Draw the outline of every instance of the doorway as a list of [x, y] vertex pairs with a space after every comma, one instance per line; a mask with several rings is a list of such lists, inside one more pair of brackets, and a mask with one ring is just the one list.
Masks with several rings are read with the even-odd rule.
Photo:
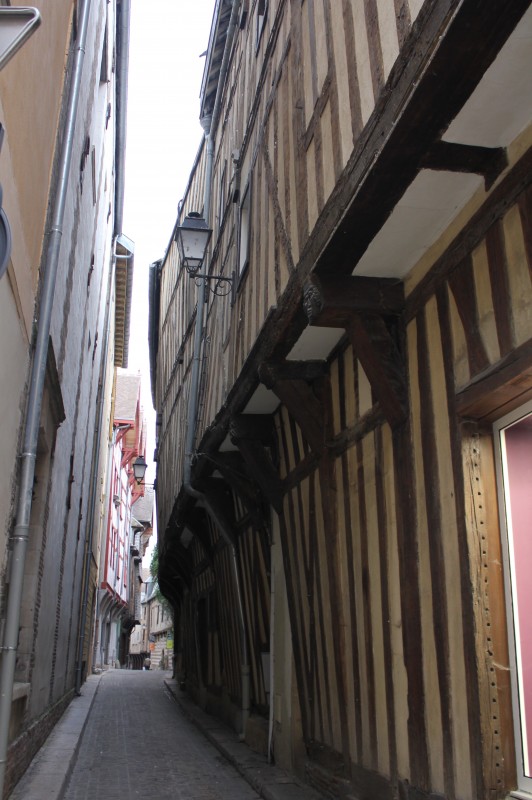
[[517, 797], [528, 797], [532, 790], [532, 401], [524, 405], [494, 422], [494, 436], [497, 461], [497, 479], [504, 565], [512, 687], [512, 697], [517, 763], [518, 791], [513, 795]]

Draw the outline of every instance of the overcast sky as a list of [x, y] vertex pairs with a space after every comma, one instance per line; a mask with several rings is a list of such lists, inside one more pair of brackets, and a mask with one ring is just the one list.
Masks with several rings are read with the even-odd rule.
[[205, 58], [201, 56], [207, 48], [215, 0], [158, 0], [154, 2], [131, 0], [130, 69], [129, 73], [124, 224], [123, 232], [135, 243], [134, 278], [128, 372], [141, 370], [144, 408], [148, 421], [148, 444], [146, 458], [149, 465], [147, 480], [153, 481], [154, 417], [151, 407], [148, 349], [148, 265], [164, 255], [176, 219], [178, 202], [182, 198], [203, 133], [199, 121], [199, 98]]

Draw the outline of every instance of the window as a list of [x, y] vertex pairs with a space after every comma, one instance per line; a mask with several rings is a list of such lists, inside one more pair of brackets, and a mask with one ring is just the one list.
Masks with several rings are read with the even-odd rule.
[[219, 230], [221, 230], [225, 211], [226, 204], [227, 182], [227, 161], [224, 161], [223, 169], [221, 175], [219, 187], [219, 195], [218, 222]]
[[239, 229], [238, 252], [238, 276], [242, 275], [247, 267], [249, 262], [250, 248], [251, 222], [251, 189], [250, 187], [251, 181], [249, 181], [242, 197], [239, 212]]
[[259, 46], [267, 15], [268, 5], [268, 0], [257, 0], [257, 11], [256, 34], [256, 46], [258, 49]]
[[532, 582], [529, 577], [532, 561], [532, 537], [529, 532], [532, 512], [532, 402], [529, 402], [494, 423], [495, 448], [497, 457], [497, 473], [500, 519], [502, 536], [511, 673], [513, 712], [517, 763], [518, 789], [532, 792], [532, 673], [530, 669], [532, 662], [532, 619], [530, 613], [532, 606]]
[[91, 152], [91, 166], [92, 188], [92, 193], [93, 205], [96, 205], [97, 200], [96, 183], [96, 159], [95, 148], [93, 145]]
[[[102, 54], [100, 66], [100, 83], [107, 83], [109, 79], [109, 62], [108, 51], [109, 49], [107, 19], [106, 17], [106, 23], [102, 48]], [[107, 15], [107, 9], [106, 12]]]

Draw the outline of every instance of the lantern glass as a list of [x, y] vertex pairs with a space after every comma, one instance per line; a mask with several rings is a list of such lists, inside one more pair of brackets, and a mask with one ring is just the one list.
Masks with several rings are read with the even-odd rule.
[[182, 225], [178, 227], [176, 234], [176, 239], [179, 253], [182, 265], [186, 268], [189, 273], [194, 274], [201, 268], [205, 255], [212, 231], [206, 224], [205, 221], [198, 213], [193, 212], [185, 218]]
[[133, 468], [134, 476], [136, 483], [140, 485], [144, 479], [147, 467], [147, 463], [142, 455], [139, 455], [133, 464]]

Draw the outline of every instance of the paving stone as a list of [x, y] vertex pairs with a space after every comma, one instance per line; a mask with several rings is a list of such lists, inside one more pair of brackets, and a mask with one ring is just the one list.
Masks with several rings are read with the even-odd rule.
[[210, 718], [181, 691], [175, 681], [166, 681], [167, 686], [185, 713], [223, 755], [258, 793], [265, 800], [324, 800], [323, 796], [298, 780], [294, 775], [268, 763], [267, 759], [250, 750], [246, 745], [239, 740], [231, 729], [221, 723], [214, 727], [207, 722]]
[[87, 723], [74, 767], [63, 800], [93, 800], [97, 797], [125, 800], [143, 795], [158, 800], [250, 800], [260, 797], [231, 765], [220, 760], [218, 752], [193, 724], [185, 717], [164, 686], [164, 672], [116, 670], [104, 674]]
[[82, 688], [82, 696], [73, 701], [15, 789], [9, 800], [133, 800], [146, 796], [153, 800], [253, 800], [260, 797], [266, 800], [320, 800], [320, 795], [298, 781], [294, 776], [267, 763], [266, 759], [252, 752], [231, 729], [206, 714], [180, 692], [168, 673], [153, 671], [112, 670], [100, 676], [91, 676]]

